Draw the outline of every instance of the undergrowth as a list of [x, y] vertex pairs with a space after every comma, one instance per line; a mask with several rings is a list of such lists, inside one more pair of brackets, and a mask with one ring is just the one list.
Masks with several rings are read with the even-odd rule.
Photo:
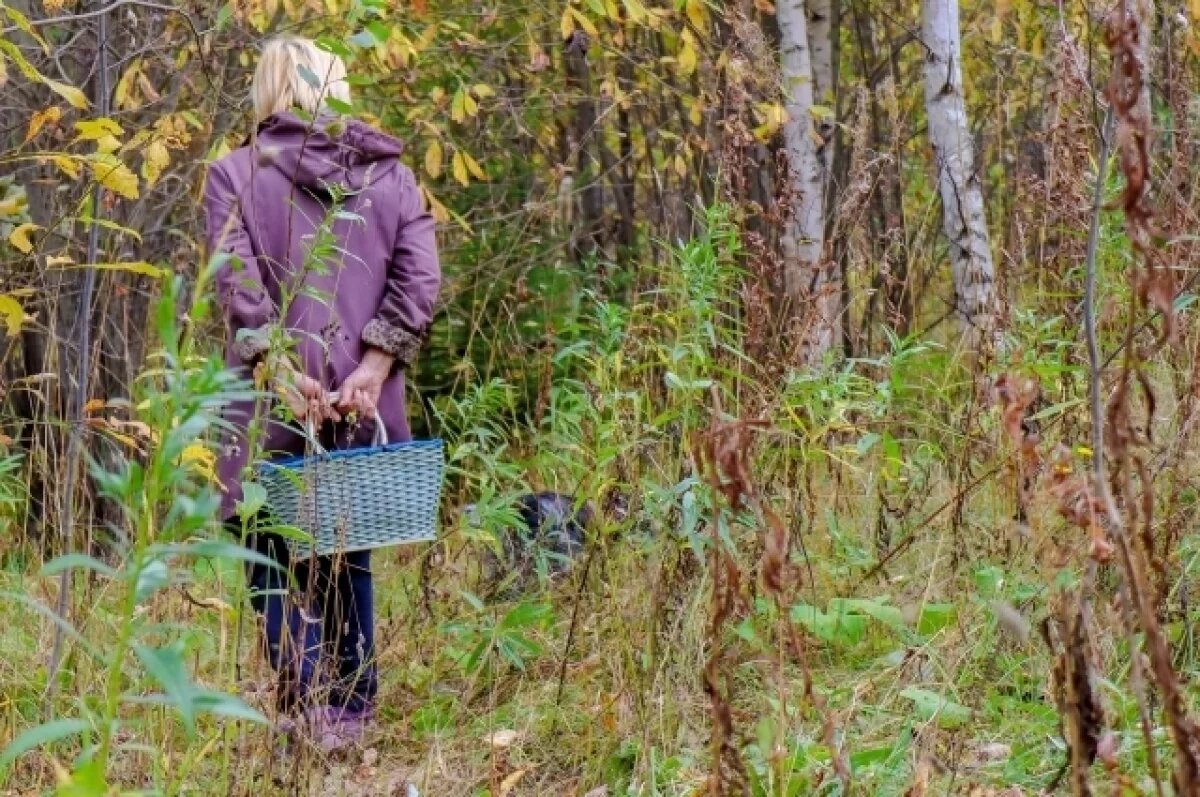
[[[1075, 336], [1062, 319], [1017, 316], [1005, 357], [975, 376], [947, 344], [893, 337], [885, 355], [770, 379], [742, 354], [742, 320], [732, 313], [741, 280], [739, 240], [725, 210], [718, 208], [628, 307], [588, 294], [549, 360], [536, 403], [518, 402], [516, 388], [499, 379], [478, 381], [434, 402], [432, 428], [447, 441], [449, 476], [439, 543], [377, 555], [381, 721], [369, 747], [347, 760], [278, 755], [269, 730], [270, 674], [259, 653], [239, 567], [248, 555], [213, 525], [212, 448], [222, 406], [250, 391], [179, 324], [174, 290], [167, 291], [154, 321], [161, 352], [124, 407], [129, 421], [144, 425], [141, 447], [117, 469], [92, 469], [97, 486], [126, 510], [102, 555], [67, 554], [36, 568], [28, 551], [5, 550], [0, 658], [0, 715], [8, 742], [0, 776], [7, 793], [225, 795], [398, 794], [407, 780], [429, 795], [601, 794], [682, 796], [703, 793], [712, 767], [710, 705], [701, 686], [706, 663], [718, 647], [735, 748], [752, 796], [916, 793], [1033, 794], [1056, 782], [1068, 756], [1050, 679], [1054, 656], [1039, 630], [1082, 576], [1079, 533], [1056, 515], [1053, 497], [1036, 492], [1019, 501], [1021, 474], [988, 385], [1006, 371], [1037, 376], [1048, 389], [1026, 420], [1075, 451], [1063, 467], [1087, 467], [1081, 427], [1087, 388]], [[598, 520], [570, 573], [506, 600], [489, 600], [484, 555], [514, 521], [513, 499], [534, 488], [564, 492], [595, 503]], [[1091, 621], [1121, 769], [1138, 782], [1147, 772], [1136, 702], [1129, 695], [1128, 646], [1110, 605], [1100, 602]], [[746, 457], [758, 510], [730, 508], [716, 494], [700, 453], [711, 423], [760, 420]], [[714, 639], [709, 632], [712, 546], [719, 544], [741, 576], [728, 620]], [[761, 582], [766, 516], [780, 517], [786, 529], [786, 596], [783, 610]], [[1183, 676], [1196, 672], [1194, 628], [1181, 619], [1169, 625]], [[0, 460], [0, 518], [21, 499], [14, 463]], [[1175, 599], [1184, 600], [1200, 551], [1185, 538]], [[69, 613], [54, 617], [56, 572], [72, 570]], [[202, 289], [186, 317], [197, 323], [208, 309]], [[1195, 491], [1182, 496], [1179, 511], [1191, 516]], [[60, 658], [51, 660], [56, 627], [64, 638]]]

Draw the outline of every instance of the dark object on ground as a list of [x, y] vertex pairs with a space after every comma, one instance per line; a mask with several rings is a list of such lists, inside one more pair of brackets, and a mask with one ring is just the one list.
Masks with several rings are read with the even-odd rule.
[[586, 503], [580, 503], [575, 497], [551, 492], [520, 496], [515, 505], [520, 521], [516, 527], [497, 530], [500, 553], [489, 549], [484, 557], [482, 577], [492, 597], [508, 597], [527, 590], [533, 583], [543, 577], [553, 579], [567, 573], [585, 549], [586, 533], [593, 519], [593, 509]]

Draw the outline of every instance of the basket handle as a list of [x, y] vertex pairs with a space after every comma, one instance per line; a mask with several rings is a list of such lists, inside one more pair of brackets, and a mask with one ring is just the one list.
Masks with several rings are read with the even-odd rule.
[[[382, 419], [377, 415], [375, 416], [372, 446], [380, 447], [388, 444], [388, 436]], [[319, 454], [327, 453], [323, 446], [318, 442], [315, 426], [310, 415], [304, 420], [305, 430], [307, 435]], [[328, 394], [327, 399], [331, 404], [338, 402], [339, 394], [336, 390]]]

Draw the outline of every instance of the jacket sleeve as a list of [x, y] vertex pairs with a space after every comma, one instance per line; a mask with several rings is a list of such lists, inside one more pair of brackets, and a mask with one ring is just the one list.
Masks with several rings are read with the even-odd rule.
[[392, 355], [398, 368], [406, 368], [411, 365], [427, 337], [435, 303], [440, 289], [441, 273], [436, 247], [435, 222], [425, 206], [424, 199], [411, 171], [401, 166], [400, 207], [400, 223], [388, 268], [385, 292], [375, 316], [366, 324], [361, 335], [363, 343]]
[[254, 253], [241, 209], [240, 200], [228, 176], [218, 163], [209, 168], [205, 188], [205, 208], [207, 239], [209, 257], [223, 257], [215, 276], [218, 300], [234, 338], [233, 348], [238, 357], [250, 365], [269, 349], [269, 328], [277, 320], [274, 304], [264, 286], [260, 264]]

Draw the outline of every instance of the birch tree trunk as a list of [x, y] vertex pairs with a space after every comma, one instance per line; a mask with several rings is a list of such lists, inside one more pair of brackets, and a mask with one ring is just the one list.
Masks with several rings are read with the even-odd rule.
[[791, 176], [789, 188], [792, 216], [783, 239], [785, 258], [785, 287], [792, 314], [801, 321], [800, 353], [805, 362], [816, 363], [833, 348], [840, 319], [840, 282], [824, 256], [824, 188], [823, 141], [814, 128], [812, 109], [814, 102], [814, 82], [809, 40], [807, 10], [804, 0], [784, 0], [777, 5], [777, 19], [780, 31], [782, 77], [788, 120], [783, 129]]
[[969, 344], [974, 348], [992, 335], [995, 329], [996, 297], [994, 270], [981, 186], [975, 167], [972, 141], [962, 89], [961, 48], [958, 0], [923, 0], [922, 35], [926, 51], [924, 70], [926, 107], [929, 131], [943, 211], [944, 231], [948, 237], [957, 313]]

